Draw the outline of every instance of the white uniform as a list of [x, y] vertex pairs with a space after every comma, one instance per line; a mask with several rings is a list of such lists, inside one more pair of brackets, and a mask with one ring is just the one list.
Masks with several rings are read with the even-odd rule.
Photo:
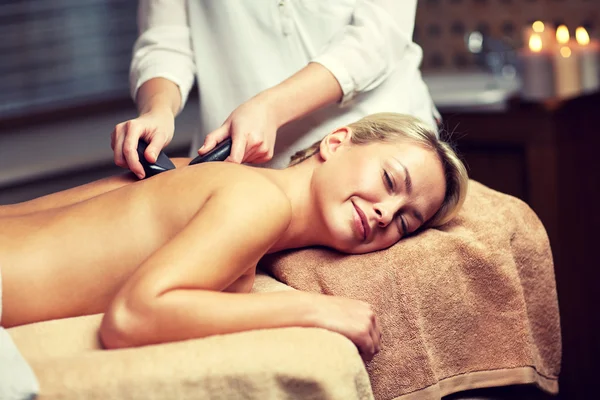
[[386, 111], [412, 114], [435, 126], [436, 111], [419, 69], [423, 51], [412, 40], [417, 0], [140, 0], [138, 15], [140, 34], [134, 48], [130, 79], [133, 98], [144, 81], [157, 77], [166, 78], [179, 85], [183, 106], [196, 77], [200, 95], [200, 126], [190, 153], [195, 156], [206, 135], [220, 126], [235, 108], [258, 93], [281, 82], [311, 62], [320, 63], [333, 73], [343, 89], [342, 102], [324, 108], [279, 129], [276, 140], [275, 155], [269, 166], [284, 167], [294, 152], [310, 145], [332, 130], [372, 113]]

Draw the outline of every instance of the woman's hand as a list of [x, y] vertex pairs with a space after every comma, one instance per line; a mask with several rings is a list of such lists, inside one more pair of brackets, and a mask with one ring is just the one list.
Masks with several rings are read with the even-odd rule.
[[198, 150], [198, 154], [202, 155], [210, 151], [219, 143], [228, 137], [232, 137], [232, 144], [231, 155], [225, 160], [236, 163], [263, 163], [269, 161], [273, 156], [277, 130], [279, 126], [276, 120], [273, 110], [265, 96], [258, 95], [244, 103], [233, 111], [221, 127], [208, 134], [202, 147]]
[[380, 351], [381, 345], [381, 330], [376, 316], [371, 307], [368, 303], [362, 301], [341, 297], [308, 293], [316, 298], [314, 300], [315, 310], [312, 316], [315, 326], [339, 333], [345, 336], [353, 342], [357, 347], [362, 358], [366, 361], [370, 361], [374, 355]]
[[142, 180], [145, 174], [137, 153], [137, 147], [140, 139], [144, 140], [149, 144], [144, 153], [145, 159], [151, 163], [155, 163], [159, 153], [163, 148], [169, 144], [173, 137], [174, 133], [174, 114], [169, 108], [158, 108], [141, 115], [137, 118], [120, 123], [116, 125], [111, 135], [111, 147], [114, 152], [114, 160], [115, 164], [123, 168], [128, 168]]

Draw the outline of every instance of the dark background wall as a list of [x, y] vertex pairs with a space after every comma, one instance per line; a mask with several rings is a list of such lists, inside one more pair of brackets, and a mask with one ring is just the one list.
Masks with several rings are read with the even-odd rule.
[[128, 71], [132, 48], [137, 33], [136, 18], [137, 0], [3, 0], [0, 5], [0, 121], [9, 117], [19, 115], [31, 115], [42, 110], [70, 107], [89, 102], [128, 96]]

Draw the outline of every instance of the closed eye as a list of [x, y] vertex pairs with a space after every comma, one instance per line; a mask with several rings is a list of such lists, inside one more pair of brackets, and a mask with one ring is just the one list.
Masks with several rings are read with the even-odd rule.
[[408, 235], [408, 227], [406, 219], [399, 213], [398, 214], [395, 218], [396, 222], [396, 225], [400, 234], [402, 238]]
[[404, 217], [400, 217], [401, 224], [402, 228], [402, 237], [406, 236], [408, 234], [408, 230], [405, 218]]
[[387, 188], [393, 191], [393, 182], [390, 176], [387, 171], [384, 171], [384, 180]]

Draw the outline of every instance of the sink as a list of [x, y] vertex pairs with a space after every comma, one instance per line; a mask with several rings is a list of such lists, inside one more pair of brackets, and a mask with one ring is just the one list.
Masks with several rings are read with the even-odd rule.
[[433, 100], [438, 109], [443, 112], [452, 111], [503, 111], [507, 109], [509, 99], [518, 93], [521, 84], [517, 77], [505, 76], [498, 76], [488, 73], [475, 71], [471, 72], [424, 73], [423, 78], [428, 87]]

